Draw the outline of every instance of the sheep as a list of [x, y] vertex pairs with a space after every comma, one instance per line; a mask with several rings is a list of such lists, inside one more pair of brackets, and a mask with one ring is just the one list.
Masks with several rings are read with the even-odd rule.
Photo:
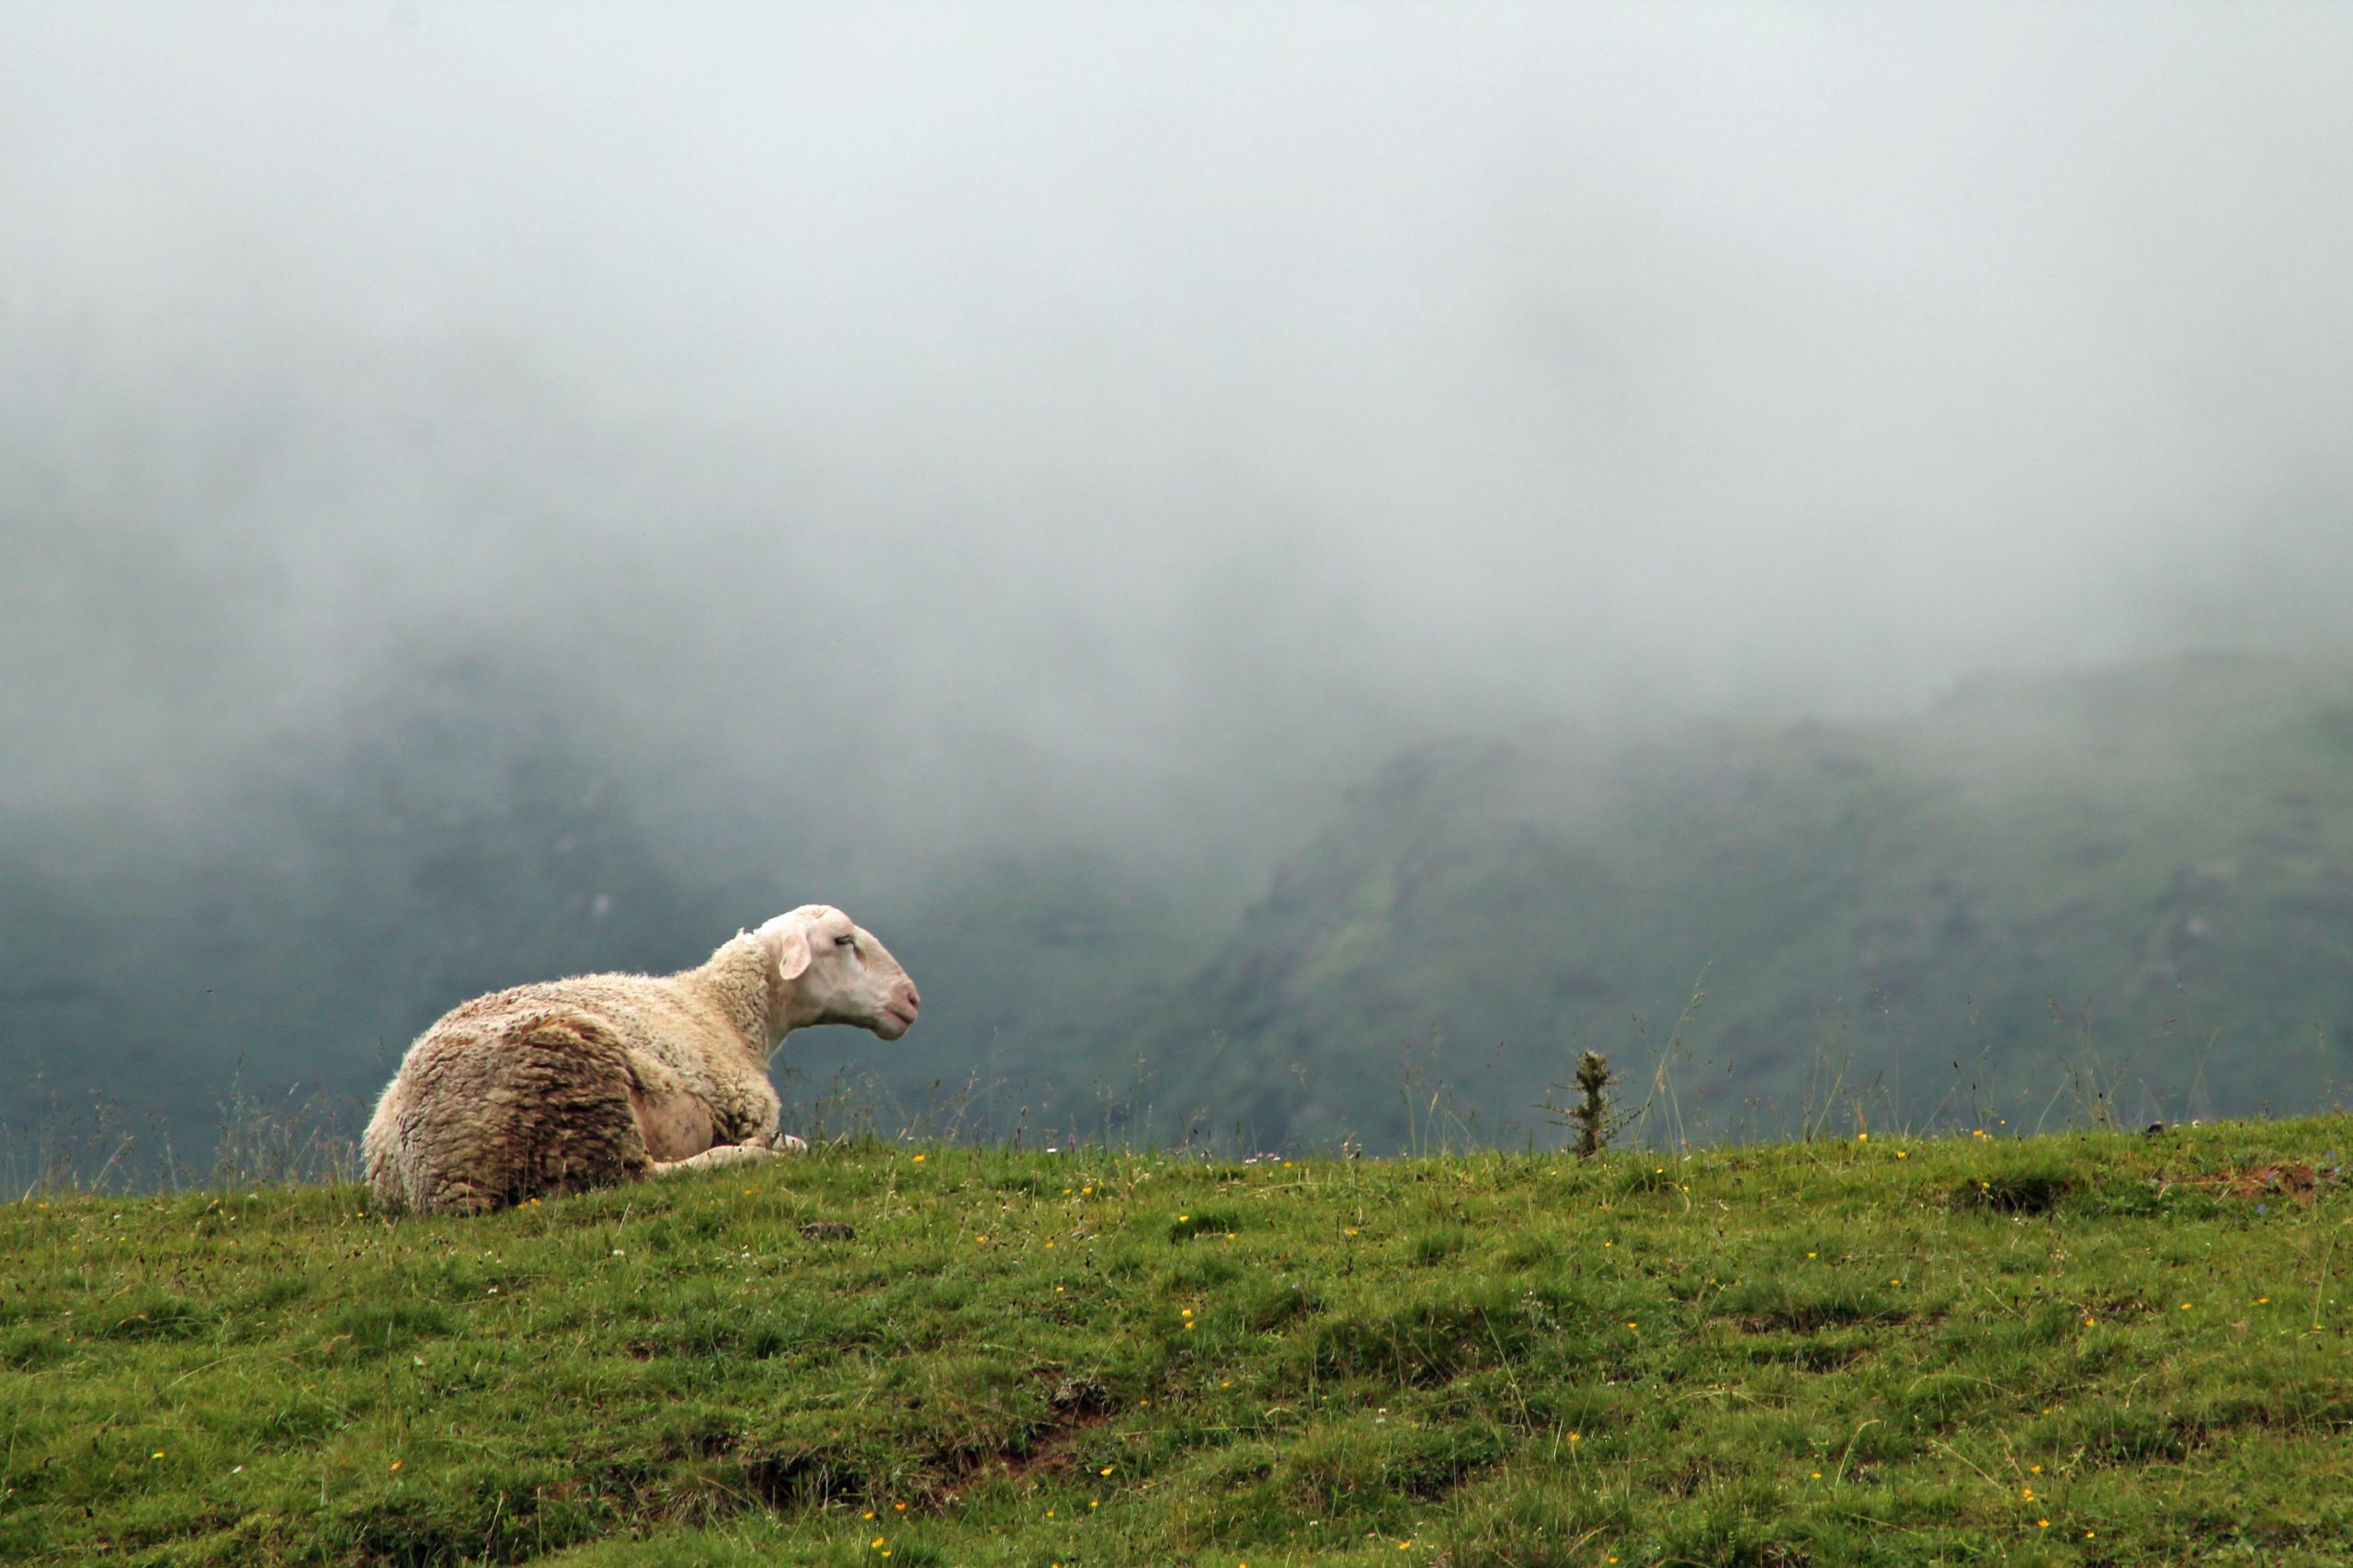
[[539, 1197], [768, 1158], [807, 1145], [778, 1129], [780, 1103], [766, 1074], [769, 1059], [789, 1031], [812, 1025], [847, 1022], [895, 1041], [915, 1023], [921, 998], [909, 974], [881, 943], [835, 907], [808, 904], [726, 942], [701, 966], [670, 976], [601, 974], [522, 986], [478, 998], [451, 1010], [417, 1038], [378, 1102], [362, 1141], [367, 1178], [387, 1212], [481, 1213]]

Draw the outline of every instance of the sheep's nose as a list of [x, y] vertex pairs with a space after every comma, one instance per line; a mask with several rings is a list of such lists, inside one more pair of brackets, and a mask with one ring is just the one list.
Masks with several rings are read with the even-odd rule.
[[921, 1004], [920, 994], [914, 983], [910, 982], [904, 986], [904, 994], [909, 1008], [919, 1010]]

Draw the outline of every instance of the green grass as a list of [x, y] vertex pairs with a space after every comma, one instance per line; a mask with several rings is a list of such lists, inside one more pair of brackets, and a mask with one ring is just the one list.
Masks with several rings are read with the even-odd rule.
[[2344, 1562], [2353, 1551], [2353, 1352], [2341, 1303], [2353, 1256], [2337, 1165], [2353, 1118], [2125, 1136], [1871, 1138], [1691, 1154], [1231, 1163], [1159, 1155], [876, 1146], [531, 1207], [486, 1220], [384, 1222], [350, 1187], [145, 1198], [52, 1196], [0, 1208], [0, 1560], [34, 1562], [1092, 1563], [1662, 1563]]

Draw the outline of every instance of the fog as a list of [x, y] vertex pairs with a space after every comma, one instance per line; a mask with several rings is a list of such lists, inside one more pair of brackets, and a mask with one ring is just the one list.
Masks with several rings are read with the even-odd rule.
[[2353, 16], [2338, 6], [544, 7], [399, 4], [382, 7], [8, 6], [0, 40], [0, 801], [61, 858], [104, 854], [128, 823], [199, 834], [286, 736], [367, 731], [378, 696], [449, 657], [525, 673], [687, 853], [722, 858], [785, 840], [854, 888], [956, 844], [1069, 841], [1241, 869], [1216, 895], [1236, 902], [1364, 767], [1429, 731], [1662, 713], [1898, 713], [1986, 667], [2087, 665], [2189, 647], [2341, 644], [2353, 429]]

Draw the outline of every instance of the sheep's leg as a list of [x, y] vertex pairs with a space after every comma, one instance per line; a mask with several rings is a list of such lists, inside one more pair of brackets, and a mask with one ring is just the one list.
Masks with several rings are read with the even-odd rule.
[[709, 1149], [698, 1154], [677, 1160], [652, 1162], [647, 1175], [656, 1177], [719, 1169], [775, 1157], [773, 1152], [767, 1148], [750, 1144], [724, 1144]]

